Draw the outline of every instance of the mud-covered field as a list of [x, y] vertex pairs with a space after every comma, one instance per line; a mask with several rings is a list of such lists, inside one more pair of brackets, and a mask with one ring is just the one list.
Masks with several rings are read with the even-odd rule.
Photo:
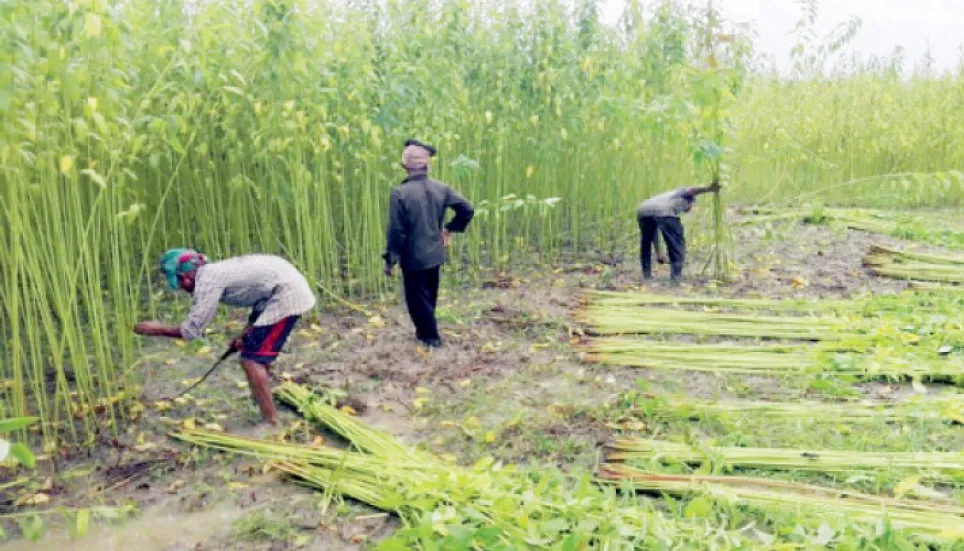
[[[681, 393], [700, 397], [801, 395], [797, 384], [778, 377], [745, 377], [626, 368], [601, 368], [583, 363], [571, 345], [580, 339], [580, 328], [571, 315], [580, 307], [583, 290], [596, 288], [629, 289], [641, 286], [636, 255], [627, 251], [625, 258], [586, 259], [561, 265], [522, 269], [509, 274], [488, 273], [482, 286], [457, 288], [452, 277], [443, 286], [439, 315], [447, 346], [431, 352], [417, 346], [403, 305], [395, 301], [360, 303], [357, 310], [335, 307], [300, 324], [272, 375], [345, 392], [342, 402], [365, 421], [403, 439], [465, 464], [490, 455], [508, 462], [553, 463], [565, 469], [592, 469], [598, 460], [599, 446], [616, 431], [628, 428], [614, 411], [626, 392]], [[117, 524], [96, 523], [85, 539], [73, 543], [61, 528], [53, 527], [40, 545], [47, 549], [188, 550], [243, 549], [359, 549], [394, 529], [394, 518], [367, 507], [318, 494], [280, 480], [253, 461], [194, 449], [169, 439], [166, 434], [184, 425], [213, 426], [241, 434], [250, 433], [258, 417], [239, 367], [232, 361], [186, 398], [169, 407], [148, 401], [175, 393], [210, 366], [225, 344], [225, 335], [238, 330], [243, 312], [233, 312], [233, 321], [213, 326], [209, 343], [197, 347], [147, 342], [139, 369], [144, 373], [144, 412], [117, 440], [108, 436], [92, 457], [65, 460], [52, 493], [55, 503], [66, 506], [135, 503], [141, 513]], [[842, 298], [870, 292], [896, 292], [908, 286], [902, 281], [872, 277], [860, 263], [871, 243], [898, 244], [897, 239], [826, 226], [790, 223], [734, 226], [735, 275], [729, 283], [710, 282], [696, 273], [703, 262], [697, 252], [688, 263], [687, 281], [680, 287], [669, 286], [665, 267], [647, 287], [663, 293], [711, 292], [723, 296], [809, 297]], [[308, 427], [290, 411], [282, 411], [283, 428], [290, 438], [312, 440]], [[857, 386], [871, 397], [903, 392], [881, 382]], [[8, 549], [36, 548], [21, 541], [7, 544]]]

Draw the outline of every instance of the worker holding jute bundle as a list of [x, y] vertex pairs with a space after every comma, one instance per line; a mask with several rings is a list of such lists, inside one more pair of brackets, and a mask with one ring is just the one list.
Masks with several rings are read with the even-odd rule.
[[252, 308], [244, 333], [231, 342], [231, 348], [239, 353], [253, 398], [259, 407], [265, 424], [277, 425], [277, 412], [272, 395], [268, 370], [274, 362], [299, 318], [315, 306], [316, 300], [306, 279], [293, 265], [278, 256], [254, 254], [236, 257], [210, 263], [205, 255], [189, 249], [178, 248], [167, 251], [161, 258], [160, 268], [172, 289], [181, 289], [193, 295], [193, 306], [185, 321], [179, 326], [168, 326], [156, 321], [139, 322], [134, 329], [137, 334], [190, 340], [202, 337], [205, 327], [215, 315], [219, 303], [237, 307]]
[[697, 196], [709, 192], [719, 192], [721, 185], [714, 181], [710, 186], [702, 187], [681, 188], [660, 194], [642, 202], [637, 209], [637, 218], [641, 234], [640, 243], [640, 259], [644, 279], [648, 280], [652, 278], [652, 248], [656, 249], [657, 262], [665, 265], [666, 259], [660, 249], [658, 234], [661, 234], [666, 245], [671, 271], [671, 282], [680, 283], [686, 252], [684, 228], [679, 215], [690, 211]]
[[[396, 264], [401, 264], [407, 308], [416, 329], [416, 338], [426, 346], [436, 348], [442, 345], [435, 314], [441, 266], [447, 259], [447, 250], [453, 232], [464, 232], [475, 214], [473, 208], [467, 200], [447, 185], [429, 178], [428, 173], [430, 160], [437, 152], [431, 145], [408, 139], [403, 150], [401, 164], [409, 176], [391, 192], [384, 271], [390, 277]], [[450, 222], [444, 223], [445, 213], [450, 207], [456, 214]]]

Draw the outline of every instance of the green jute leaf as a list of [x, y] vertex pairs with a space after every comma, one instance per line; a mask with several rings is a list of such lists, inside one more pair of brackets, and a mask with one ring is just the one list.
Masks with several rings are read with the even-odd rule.
[[37, 422], [40, 419], [36, 417], [17, 417], [13, 418], [0, 420], [0, 434], [12, 432], [29, 426]]
[[30, 449], [23, 443], [16, 443], [10, 446], [10, 455], [14, 457], [18, 462], [31, 469], [35, 467], [36, 460], [34, 455]]

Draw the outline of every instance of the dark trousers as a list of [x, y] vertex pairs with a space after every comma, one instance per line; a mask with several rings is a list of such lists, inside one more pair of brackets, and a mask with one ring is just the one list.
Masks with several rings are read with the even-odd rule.
[[403, 270], [403, 278], [406, 303], [411, 318], [416, 328], [416, 335], [418, 339], [425, 341], [431, 341], [439, 338], [435, 314], [439, 286], [440, 272], [440, 267], [423, 270]]
[[684, 229], [679, 217], [664, 217], [640, 216], [638, 221], [641, 234], [640, 243], [640, 260], [644, 278], [650, 278], [652, 274], [652, 247], [656, 246], [658, 237], [657, 230], [662, 236], [666, 246], [671, 267], [671, 278], [675, 281], [680, 280], [685, 257], [686, 247]]

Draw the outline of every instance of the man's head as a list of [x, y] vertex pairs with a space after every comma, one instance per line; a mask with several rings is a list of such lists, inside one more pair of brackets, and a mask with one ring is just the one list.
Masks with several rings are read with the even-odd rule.
[[685, 201], [686, 199], [686, 204], [684, 212], [688, 213], [692, 210], [695, 200], [695, 198], [691, 196], [684, 196]]
[[184, 248], [175, 248], [169, 250], [162, 255], [160, 262], [160, 268], [167, 279], [172, 290], [180, 288], [190, 293], [194, 292], [196, 272], [199, 268], [208, 262], [207, 257], [193, 250]]
[[410, 174], [427, 173], [430, 159], [436, 154], [437, 150], [431, 145], [425, 144], [413, 139], [409, 139], [405, 143], [402, 155], [401, 164]]

